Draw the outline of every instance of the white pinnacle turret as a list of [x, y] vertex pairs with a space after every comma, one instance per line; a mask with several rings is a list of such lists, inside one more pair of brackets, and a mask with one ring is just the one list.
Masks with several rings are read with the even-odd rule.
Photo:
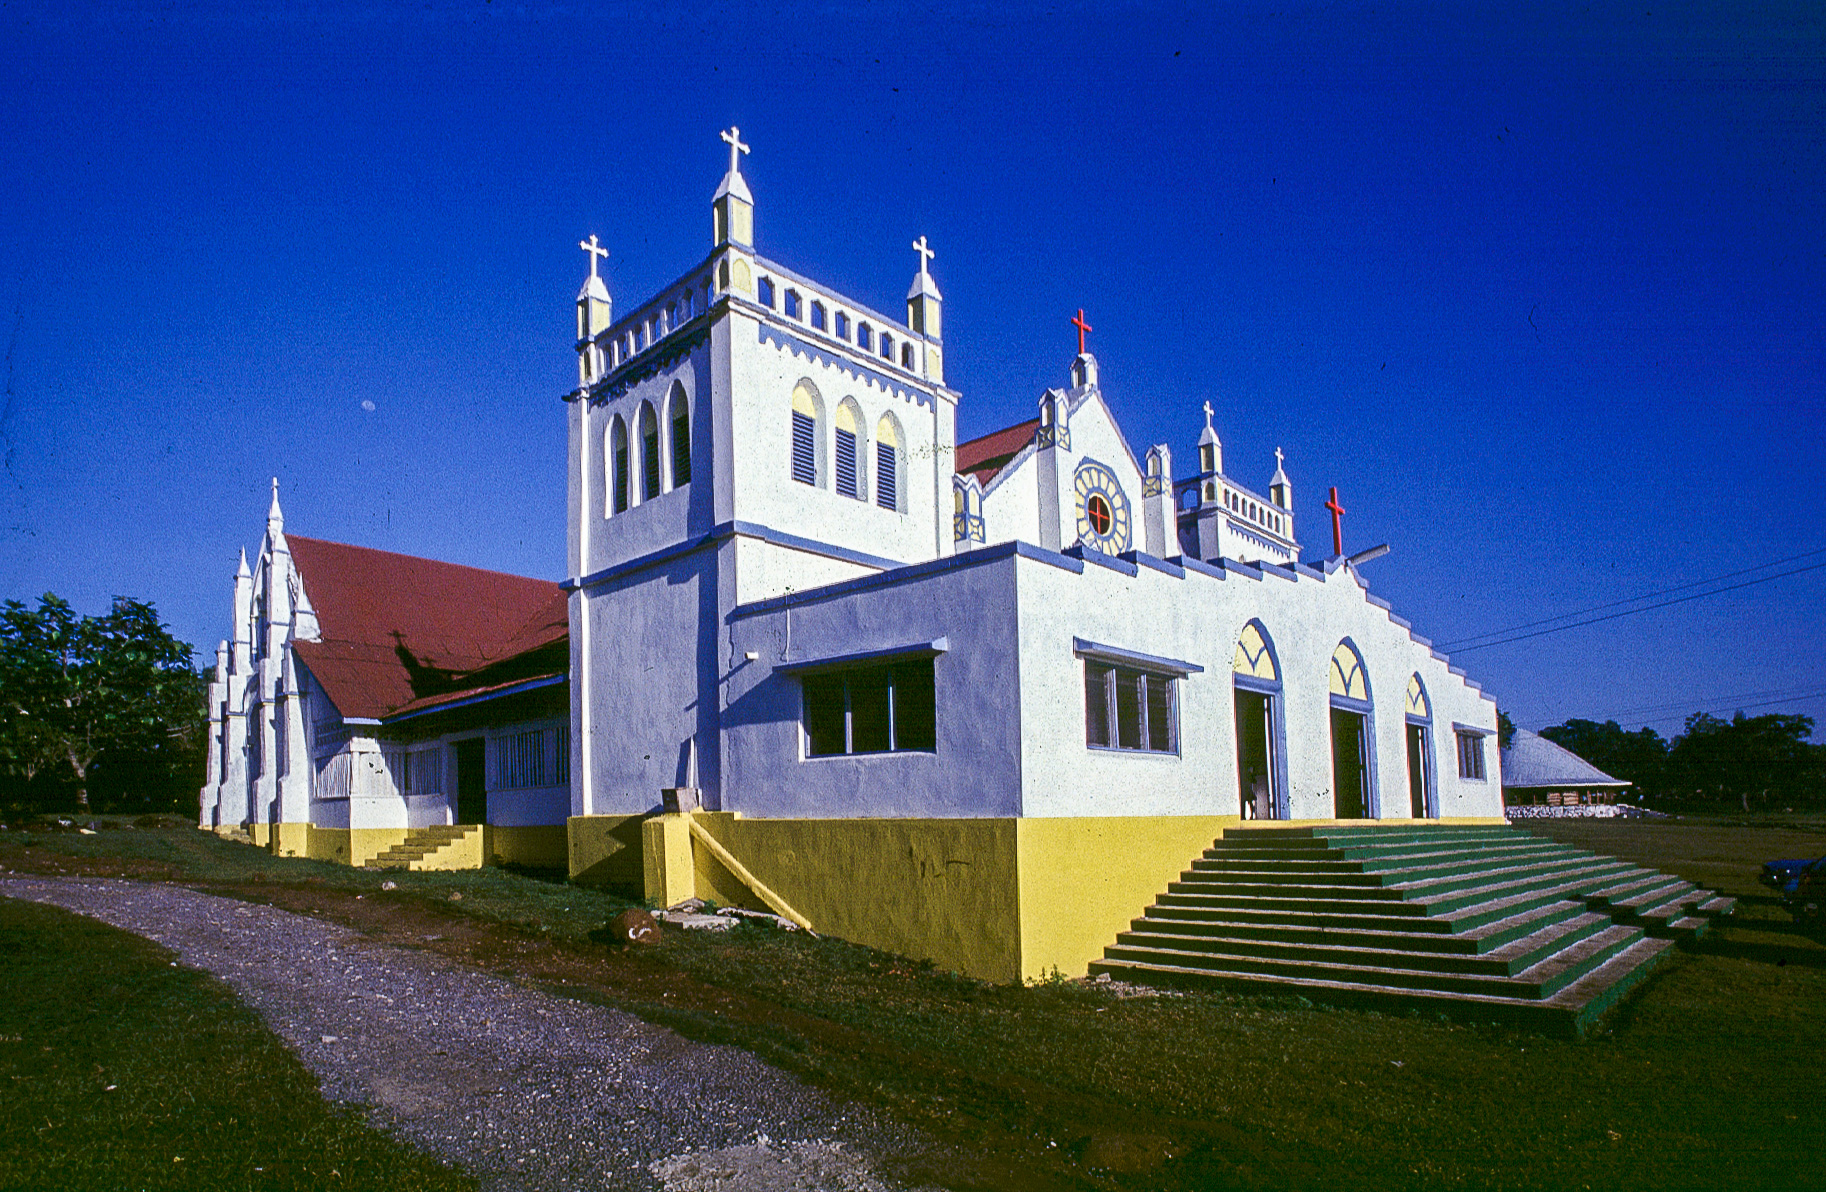
[[268, 514], [268, 526], [269, 532], [276, 534], [283, 530], [283, 517], [279, 497], [279, 482], [277, 477], [273, 477], [271, 482], [272, 488], [272, 497]]

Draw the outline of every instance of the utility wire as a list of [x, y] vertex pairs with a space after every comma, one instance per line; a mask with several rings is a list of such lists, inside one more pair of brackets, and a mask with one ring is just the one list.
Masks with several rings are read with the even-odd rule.
[[1814, 691], [1821, 683], [1816, 681], [1789, 687], [1692, 700], [1672, 701], [1611, 711], [1583, 718], [1599, 721], [1610, 719], [1630, 719], [1650, 713], [1663, 713], [1678, 710], [1729, 705], [1738, 706], [1738, 700], [1774, 700], [1807, 698], [1819, 694], [1826, 694], [1826, 690]]
[[[1482, 633], [1446, 643], [1441, 643], [1436, 647], [1442, 650], [1453, 650], [1484, 638], [1497, 637], [1526, 629], [1617, 607], [1621, 605], [1637, 603], [1658, 597], [1739, 577], [1826, 553], [1826, 548], [1819, 548], [1752, 567], [1651, 592], [1635, 597], [1608, 602], [1588, 608]], [[1729, 591], [1733, 588], [1723, 588], [1718, 591]], [[1714, 593], [1701, 593], [1707, 595]], [[1663, 607], [1658, 605], [1650, 607]]]
[[1688, 602], [1698, 599], [1754, 586], [1826, 567], [1826, 561], [1728, 586], [1622, 611], [1518, 635], [1456, 648], [1452, 652], [1457, 654], [1526, 640], [1540, 636], [1604, 622], [1626, 616]]
[[1642, 719], [1636, 722], [1644, 725], [1674, 721], [1683, 721], [1700, 712], [1707, 712], [1717, 715], [1712, 709], [1729, 706], [1735, 712], [1778, 704], [1792, 703], [1799, 700], [1826, 696], [1826, 688], [1808, 694], [1779, 698], [1744, 704], [1713, 704], [1706, 708], [1695, 708], [1693, 712]]

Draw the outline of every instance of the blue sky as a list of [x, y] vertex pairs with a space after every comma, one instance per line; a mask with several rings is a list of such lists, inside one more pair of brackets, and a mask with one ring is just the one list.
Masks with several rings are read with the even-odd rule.
[[[577, 239], [595, 232], [611, 250], [604, 276], [625, 310], [709, 251], [710, 200], [727, 158], [718, 130], [741, 126], [761, 252], [883, 309], [898, 310], [925, 234], [946, 299], [946, 364], [965, 437], [1028, 418], [1043, 387], [1064, 382], [1082, 306], [1108, 398], [1136, 448], [1164, 440], [1187, 462], [1210, 399], [1232, 475], [1261, 487], [1283, 447], [1308, 555], [1330, 553], [1324, 492], [1341, 489], [1347, 550], [1392, 544], [1364, 574], [1422, 632], [1445, 644], [1549, 617], [1738, 573], [1730, 585], [1826, 562], [1826, 11], [1816, 5], [1600, 6], [1062, 4], [1012, 16], [999, 6], [646, 4], [636, 8], [504, 3], [70, 6], [28, 2], [0, 6], [0, 290], [7, 318], [0, 434], [0, 597], [55, 591], [94, 612], [115, 592], [153, 600], [176, 633], [206, 649], [225, 633], [235, 553], [259, 543], [269, 476], [280, 476], [291, 531], [555, 579], [564, 571], [564, 392], [574, 381], [571, 302], [585, 270]], [[1525, 727], [1586, 715], [1675, 731], [1692, 710], [1826, 712], [1826, 567], [1614, 620], [1453, 655]]]

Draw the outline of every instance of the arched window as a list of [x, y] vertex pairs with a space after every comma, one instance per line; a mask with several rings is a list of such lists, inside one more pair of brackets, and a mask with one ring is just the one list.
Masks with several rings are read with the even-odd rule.
[[669, 411], [671, 458], [671, 487], [675, 489], [691, 483], [691, 453], [689, 411], [687, 398], [681, 385], [674, 382], [669, 399]]
[[883, 415], [876, 429], [876, 456], [875, 497], [877, 505], [886, 509], [898, 511], [900, 490], [900, 455], [901, 435], [891, 415]]
[[863, 351], [872, 351], [873, 341], [871, 327], [866, 323], [860, 321], [857, 325], [856, 343]]
[[821, 416], [821, 401], [814, 387], [807, 381], [801, 381], [793, 390], [791, 416], [791, 472], [794, 480], [809, 485], [818, 485], [818, 457], [819, 424]]
[[630, 503], [630, 477], [629, 442], [626, 425], [619, 414], [612, 418], [608, 438], [607, 462], [609, 466], [611, 494], [610, 511], [617, 514], [627, 511]]
[[881, 356], [891, 362], [893, 358], [893, 348], [894, 342], [892, 336], [884, 331], [880, 337], [879, 351]]
[[834, 489], [841, 495], [852, 498], [862, 497], [862, 490], [859, 484], [859, 412], [854, 402], [846, 398], [838, 407], [833, 420], [834, 464]]
[[1435, 788], [1430, 699], [1417, 672], [1410, 678], [1405, 697], [1406, 749], [1411, 815], [1414, 819], [1437, 818], [1440, 814]]
[[1341, 819], [1374, 818], [1373, 740], [1370, 728], [1370, 687], [1360, 654], [1347, 638], [1336, 647], [1330, 661], [1330, 711], [1333, 760], [1334, 815]]
[[800, 317], [801, 303], [800, 295], [794, 290], [788, 288], [784, 295], [784, 314], [788, 317], [796, 320]]
[[1279, 759], [1281, 680], [1272, 644], [1261, 622], [1252, 620], [1241, 630], [1233, 656], [1233, 693], [1236, 729], [1240, 813], [1245, 818], [1270, 819], [1285, 816], [1281, 787]]
[[914, 358], [913, 345], [909, 342], [903, 344], [901, 350], [901, 366], [906, 369], [911, 370], [915, 367]]
[[826, 309], [821, 302], [815, 300], [810, 303], [810, 323], [816, 329], [822, 331], [826, 330], [827, 326]]
[[838, 338], [848, 340], [850, 333], [850, 321], [846, 313], [839, 311], [834, 316], [834, 333]]
[[651, 404], [643, 401], [640, 409], [638, 425], [641, 462], [641, 497], [643, 501], [655, 499], [661, 490], [660, 443], [657, 417]]
[[683, 321], [690, 321], [694, 316], [694, 292], [688, 289], [681, 297], [680, 316]]

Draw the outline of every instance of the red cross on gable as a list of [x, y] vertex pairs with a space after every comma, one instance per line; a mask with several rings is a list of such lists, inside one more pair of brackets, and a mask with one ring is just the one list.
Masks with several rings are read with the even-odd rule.
[[1339, 502], [1337, 489], [1334, 485], [1330, 490], [1328, 500], [1324, 505], [1332, 514], [1334, 542], [1334, 556], [1342, 556], [1341, 520], [1346, 511]]
[[1085, 351], [1085, 334], [1094, 329], [1085, 321], [1084, 312], [1081, 307], [1074, 318], [1070, 321], [1078, 330], [1078, 352], [1081, 356]]

